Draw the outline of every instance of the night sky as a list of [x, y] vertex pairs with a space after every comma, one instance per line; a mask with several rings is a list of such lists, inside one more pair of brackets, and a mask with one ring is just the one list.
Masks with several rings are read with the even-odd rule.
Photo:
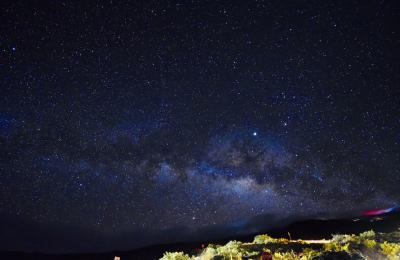
[[364, 210], [397, 206], [400, 199], [400, 3], [396, 1], [199, 1], [0, 1], [0, 250], [37, 250], [50, 252], [95, 251], [130, 249], [144, 245], [218, 237], [229, 234], [245, 234], [281, 224], [288, 220], [357, 216]]

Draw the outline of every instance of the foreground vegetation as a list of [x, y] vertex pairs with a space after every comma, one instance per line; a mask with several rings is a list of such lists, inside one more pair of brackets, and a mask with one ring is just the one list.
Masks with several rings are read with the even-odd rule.
[[371, 230], [355, 235], [333, 235], [330, 240], [290, 240], [283, 238], [273, 238], [267, 235], [259, 235], [255, 237], [253, 242], [248, 243], [244, 243], [237, 241], [231, 241], [224, 245], [216, 245], [210, 244], [198, 255], [191, 256], [182, 252], [166, 252], [161, 259], [166, 260], [234, 260], [254, 259], [303, 260], [312, 259], [316, 260], [329, 259], [389, 259], [391, 260], [400, 259], [400, 232], [387, 233], [376, 233]]

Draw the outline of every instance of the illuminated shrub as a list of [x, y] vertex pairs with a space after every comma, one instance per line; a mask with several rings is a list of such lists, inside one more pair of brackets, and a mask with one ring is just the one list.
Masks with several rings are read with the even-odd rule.
[[353, 235], [348, 235], [336, 234], [332, 236], [332, 242], [341, 244], [352, 243], [356, 243], [358, 240], [357, 236]]
[[275, 239], [275, 241], [274, 242], [282, 244], [286, 244], [290, 242], [288, 239], [284, 238], [278, 238], [280, 239]]
[[164, 254], [162, 260], [237, 260], [257, 259], [264, 258], [278, 260], [300, 260], [345, 259], [364, 259], [361, 254], [365, 254], [374, 259], [395, 259], [400, 260], [400, 243], [392, 243], [400, 240], [400, 235], [395, 232], [386, 234], [382, 233], [376, 234], [371, 230], [355, 235], [333, 235], [331, 241], [315, 241], [290, 240], [283, 238], [275, 239], [265, 234], [256, 236], [252, 243], [244, 243], [237, 241], [232, 241], [222, 246], [209, 244], [200, 255], [190, 257], [182, 252], [178, 252], [172, 253], [168, 252]]
[[275, 252], [273, 255], [273, 259], [276, 260], [299, 260], [299, 257], [292, 251], [288, 252]]
[[212, 260], [218, 253], [216, 249], [212, 247], [207, 247], [202, 253], [200, 257], [200, 259], [205, 260]]
[[359, 234], [359, 238], [362, 240], [371, 239], [375, 239], [376, 234], [375, 233], [373, 230], [370, 230]]
[[313, 258], [318, 256], [321, 255], [321, 252], [314, 250], [311, 248], [305, 248], [301, 254], [300, 259], [301, 260], [306, 260], [313, 259]]
[[375, 247], [377, 243], [376, 242], [375, 240], [371, 239], [367, 239], [363, 241], [363, 243], [366, 247], [371, 248], [371, 249]]
[[400, 244], [398, 243], [390, 243], [385, 241], [385, 242], [380, 245], [382, 253], [390, 259], [400, 259]]
[[192, 259], [189, 255], [185, 254], [182, 252], [166, 252], [160, 260], [190, 260]]
[[246, 252], [244, 255], [244, 256], [249, 258], [250, 257], [255, 257], [259, 255], [259, 252], [253, 251], [249, 251], [251, 252]]
[[253, 243], [258, 244], [264, 244], [273, 242], [277, 242], [275, 241], [277, 240], [271, 237], [266, 234], [262, 234], [264, 235], [258, 235], [254, 238]]
[[336, 252], [344, 251], [348, 252], [350, 244], [349, 243], [343, 244], [338, 243], [334, 242], [326, 244], [324, 246], [325, 251], [329, 251]]
[[246, 252], [241, 247], [242, 243], [238, 241], [230, 241], [230, 242], [223, 246], [217, 248], [217, 251], [218, 255], [221, 255], [229, 259], [241, 259], [244, 255]]

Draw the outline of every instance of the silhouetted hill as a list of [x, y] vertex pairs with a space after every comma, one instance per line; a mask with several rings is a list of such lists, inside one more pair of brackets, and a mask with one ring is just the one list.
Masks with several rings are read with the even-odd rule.
[[291, 239], [317, 239], [330, 238], [332, 234], [357, 234], [372, 229], [376, 232], [392, 232], [400, 229], [400, 213], [394, 213], [383, 216], [377, 217], [364, 217], [357, 219], [350, 219], [312, 220], [307, 220], [296, 222], [280, 228], [268, 229], [262, 230], [256, 234], [252, 234], [234, 237], [227, 237], [223, 239], [211, 239], [208, 241], [199, 241], [184, 243], [180, 243], [150, 246], [137, 249], [130, 251], [86, 254], [65, 254], [63, 255], [35, 253], [11, 252], [0, 252], [0, 259], [12, 260], [16, 259], [20, 260], [24, 259], [31, 260], [35, 259], [48, 260], [63, 260], [82, 259], [89, 260], [93, 259], [100, 260], [107, 260], [112, 259], [116, 256], [120, 256], [121, 260], [136, 259], [158, 259], [167, 251], [181, 251], [191, 254], [196, 254], [200, 252], [203, 246], [207, 246], [209, 243], [216, 244], [224, 244], [231, 240], [237, 240], [245, 242], [253, 241], [255, 235], [263, 233], [267, 233], [273, 237], [284, 237], [288, 238], [290, 232]]

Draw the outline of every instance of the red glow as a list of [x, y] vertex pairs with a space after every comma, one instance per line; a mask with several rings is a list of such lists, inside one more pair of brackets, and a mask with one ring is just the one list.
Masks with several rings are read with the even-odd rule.
[[372, 216], [379, 215], [383, 214], [387, 212], [387, 209], [376, 209], [372, 210], [364, 211], [362, 215], [367, 216]]

